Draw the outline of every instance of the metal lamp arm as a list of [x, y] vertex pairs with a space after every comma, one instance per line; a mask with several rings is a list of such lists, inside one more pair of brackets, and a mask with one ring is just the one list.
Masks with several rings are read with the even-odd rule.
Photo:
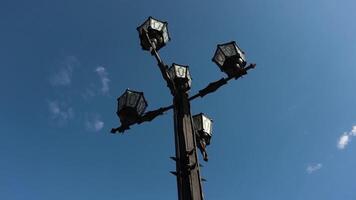
[[189, 98], [189, 101], [196, 99], [198, 97], [203, 97], [206, 95], [214, 92], [222, 86], [226, 84], [227, 84], [228, 81], [234, 78], [235, 79], [237, 79], [243, 76], [244, 75], [246, 75], [248, 70], [255, 68], [256, 64], [251, 64], [245, 68], [241, 69], [235, 76], [231, 76], [226, 78], [221, 78], [220, 80], [213, 82], [209, 83], [204, 89], [200, 90], [199, 91], [198, 93], [194, 95]]
[[120, 127], [114, 128], [111, 130], [111, 133], [115, 134], [117, 132], [122, 133], [127, 130], [131, 128], [129, 127], [135, 124], [140, 124], [144, 122], [148, 122], [153, 120], [154, 119], [158, 116], [163, 114], [165, 112], [173, 108], [173, 105], [169, 105], [171, 106], [163, 107], [162, 107], [158, 109], [144, 113], [141, 117], [137, 119], [137, 121], [131, 124], [122, 124]]
[[[255, 68], [256, 64], [251, 64], [247, 67], [242, 69], [241, 70], [236, 76], [226, 77], [228, 78], [222, 78], [219, 80], [211, 83], [206, 87], [198, 92], [198, 93], [194, 95], [189, 98], [189, 101], [196, 99], [198, 97], [203, 97], [206, 95], [214, 92], [224, 85], [230, 80], [234, 78], [234, 79], [238, 79], [244, 75], [246, 75], [248, 70]], [[156, 117], [173, 108], [173, 105], [171, 105], [166, 107], [162, 107], [158, 109], [144, 113], [141, 117], [137, 119], [137, 121], [131, 124], [122, 124], [120, 127], [114, 128], [111, 131], [113, 134], [117, 132], [122, 133], [127, 130], [131, 128], [129, 127], [135, 124], [140, 124], [144, 122], [148, 122], [151, 121], [156, 118]]]
[[170, 90], [172, 95], [174, 95], [175, 91], [174, 85], [172, 82], [168, 73], [168, 66], [164, 64], [163, 60], [161, 58], [156, 49], [156, 45], [153, 43], [149, 37], [148, 33], [145, 29], [144, 31], [144, 35], [149, 43], [150, 45], [150, 51], [151, 53], [155, 58], [157, 62], [157, 64], [163, 77], [167, 84], [167, 86]]
[[165, 112], [173, 108], [173, 105], [170, 105], [172, 106], [162, 107], [160, 108], [155, 110], [146, 112], [143, 116], [138, 119], [137, 123], [140, 124], [144, 122], [148, 122], [153, 120], [154, 119], [158, 116], [164, 114], [164, 112]]

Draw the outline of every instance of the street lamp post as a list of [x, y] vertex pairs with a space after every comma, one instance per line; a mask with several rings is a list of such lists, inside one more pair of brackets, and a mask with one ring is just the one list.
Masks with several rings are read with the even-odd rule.
[[157, 61], [161, 73], [173, 97], [173, 104], [169, 106], [164, 107], [151, 111], [145, 112], [147, 105], [143, 93], [131, 90], [126, 90], [124, 94], [118, 98], [118, 109], [117, 114], [120, 119], [121, 126], [111, 129], [112, 134], [118, 132], [122, 133], [136, 123], [140, 124], [144, 122], [150, 121], [172, 108], [174, 112], [174, 133], [176, 157], [171, 157], [176, 163], [176, 171], [172, 172], [177, 178], [178, 200], [203, 200], [203, 196], [199, 164], [197, 152], [197, 146], [201, 151], [206, 162], [208, 158], [206, 151], [206, 146], [210, 144], [210, 140], [212, 135], [212, 120], [201, 113], [192, 117], [190, 109], [190, 102], [198, 97], [202, 97], [215, 91], [232, 79], [237, 79], [247, 74], [248, 70], [254, 68], [255, 64], [246, 65], [245, 53], [237, 46], [235, 41], [223, 44], [219, 44], [212, 60], [217, 64], [222, 71], [226, 73], [228, 77], [213, 82], [193, 96], [189, 96], [188, 92], [191, 87], [191, 79], [188, 66], [174, 63], [170, 68], [163, 62], [158, 53], [158, 50], [165, 46], [170, 39], [168, 31], [168, 23], [149, 17], [138, 29], [142, 49], [150, 51]]

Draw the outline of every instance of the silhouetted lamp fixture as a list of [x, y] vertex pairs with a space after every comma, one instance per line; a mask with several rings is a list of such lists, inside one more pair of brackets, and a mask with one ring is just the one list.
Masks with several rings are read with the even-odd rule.
[[221, 70], [222, 71], [226, 73], [229, 77], [235, 77], [242, 72], [243, 72], [243, 69], [246, 65], [246, 60], [244, 52], [239, 48], [235, 41], [234, 41], [222, 44], [218, 44], [217, 47], [215, 54], [212, 60], [214, 62], [218, 65]]
[[246, 64], [245, 54], [234, 41], [222, 44], [218, 44], [216, 51], [212, 59], [228, 77], [223, 77], [210, 83], [193, 95], [187, 94], [191, 87], [192, 82], [188, 66], [173, 63], [170, 68], [164, 63], [159, 54], [159, 50], [163, 47], [171, 40], [168, 31], [168, 23], [149, 17], [137, 29], [142, 50], [149, 51], [156, 60], [163, 79], [164, 79], [173, 98], [173, 104], [171, 105], [146, 112], [147, 103], [142, 92], [127, 90], [117, 99], [118, 103], [117, 114], [121, 122], [120, 126], [111, 130], [113, 134], [117, 132], [122, 133], [133, 125], [151, 121], [168, 110], [174, 109], [174, 132], [176, 156], [171, 158], [176, 162], [176, 171], [170, 173], [177, 175], [178, 197], [179, 200], [204, 200], [201, 184], [205, 179], [201, 178], [199, 160], [195, 149], [199, 148], [205, 161], [208, 161], [208, 156], [206, 148], [210, 143], [212, 135], [212, 120], [202, 113], [191, 117], [190, 102], [199, 97], [203, 97], [214, 92], [233, 79], [237, 79], [247, 74], [247, 71], [254, 68], [256, 64]]
[[147, 103], [142, 92], [139, 92], [127, 89], [117, 100], [118, 102], [118, 107], [117, 114], [120, 119], [121, 123], [125, 125], [129, 125], [135, 123], [139, 117], [141, 117], [145, 111], [146, 107], [147, 107]]
[[168, 32], [168, 28], [167, 27], [168, 23], [149, 17], [142, 25], [137, 28], [139, 35], [142, 49], [151, 51], [150, 50], [151, 48], [151, 44], [157, 51], [161, 48], [166, 45], [166, 44], [170, 39]]
[[206, 145], [208, 145], [210, 144], [210, 140], [212, 136], [212, 120], [202, 113], [199, 114], [195, 115], [194, 114], [193, 119], [194, 127], [196, 132], [200, 139], [202, 139], [205, 141]]
[[191, 87], [191, 77], [189, 71], [189, 67], [187, 66], [177, 64], [173, 63], [171, 67], [170, 67], [168, 71], [171, 79], [177, 84], [174, 85], [181, 87], [177, 89], [181, 89], [183, 91], [188, 91]]

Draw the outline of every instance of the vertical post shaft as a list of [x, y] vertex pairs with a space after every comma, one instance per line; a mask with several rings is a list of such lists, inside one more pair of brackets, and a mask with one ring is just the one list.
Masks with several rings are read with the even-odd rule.
[[199, 167], [198, 158], [196, 150], [196, 143], [195, 136], [192, 119], [190, 111], [190, 105], [187, 93], [182, 91], [177, 91], [174, 97], [174, 119], [175, 135], [176, 157], [177, 158], [176, 165], [177, 176], [178, 198], [180, 200], [203, 200], [203, 195]]

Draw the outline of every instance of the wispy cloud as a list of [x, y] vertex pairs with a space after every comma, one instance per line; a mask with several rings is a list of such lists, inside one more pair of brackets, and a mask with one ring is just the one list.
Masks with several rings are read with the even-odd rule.
[[341, 136], [340, 137], [338, 141], [337, 146], [339, 149], [343, 149], [347, 146], [350, 141], [350, 135], [347, 134], [349, 133], [345, 133]]
[[61, 69], [56, 73], [54, 74], [50, 77], [50, 81], [53, 86], [63, 86], [70, 85], [71, 82], [72, 70], [70, 69], [63, 68], [65, 69]]
[[[80, 61], [74, 56], [68, 56], [60, 62], [56, 64], [53, 69], [49, 75], [49, 81], [55, 94], [48, 100], [46, 102], [50, 116], [50, 120], [57, 125], [68, 125], [68, 122], [75, 121], [83, 125], [82, 128], [91, 131], [96, 132], [102, 130], [104, 127], [104, 122], [100, 117], [100, 115], [89, 111], [87, 109], [83, 110], [80, 106], [76, 108], [78, 96], [90, 101], [85, 102], [89, 104], [95, 103], [96, 98], [93, 97], [105, 95], [109, 95], [109, 84], [110, 82], [109, 75], [106, 68], [102, 66], [98, 66], [93, 68], [80, 68]], [[83, 77], [76, 76], [80, 69]], [[77, 77], [81, 84], [76, 84]], [[89, 80], [96, 80], [95, 82], [87, 81]]]
[[101, 91], [104, 94], [108, 94], [109, 90], [109, 85], [110, 79], [108, 78], [108, 74], [106, 70], [103, 66], [98, 66], [100, 67], [97, 67], [95, 71], [96, 71], [96, 72], [100, 78], [102, 84]]
[[346, 148], [346, 146], [350, 143], [353, 136], [356, 136], [356, 126], [353, 126], [351, 130], [351, 131], [343, 133], [339, 138], [337, 144], [337, 148], [341, 150]]
[[99, 116], [95, 115], [96, 116], [87, 117], [85, 124], [85, 126], [88, 131], [92, 131], [95, 132], [99, 131], [104, 127], [104, 123], [100, 118]]
[[306, 169], [306, 172], [309, 174], [313, 173], [321, 169], [323, 165], [320, 163], [316, 163], [318, 164], [309, 164]]
[[352, 130], [350, 132], [351, 137], [352, 136], [356, 136], [356, 126], [353, 126]]
[[91, 88], [86, 88], [82, 94], [81, 96], [86, 100], [87, 100], [95, 96], [96, 94], [95, 90]]
[[51, 115], [52, 119], [57, 120], [60, 122], [66, 122], [69, 120], [74, 118], [74, 113], [73, 108], [69, 107], [64, 104], [57, 101], [49, 101], [48, 104], [49, 111]]
[[57, 69], [57, 71], [50, 76], [50, 82], [52, 86], [67, 86], [71, 84], [72, 80], [73, 69], [77, 66], [79, 65], [79, 63], [75, 56], [69, 56], [65, 58], [65, 60], [60, 65], [59, 69]]

